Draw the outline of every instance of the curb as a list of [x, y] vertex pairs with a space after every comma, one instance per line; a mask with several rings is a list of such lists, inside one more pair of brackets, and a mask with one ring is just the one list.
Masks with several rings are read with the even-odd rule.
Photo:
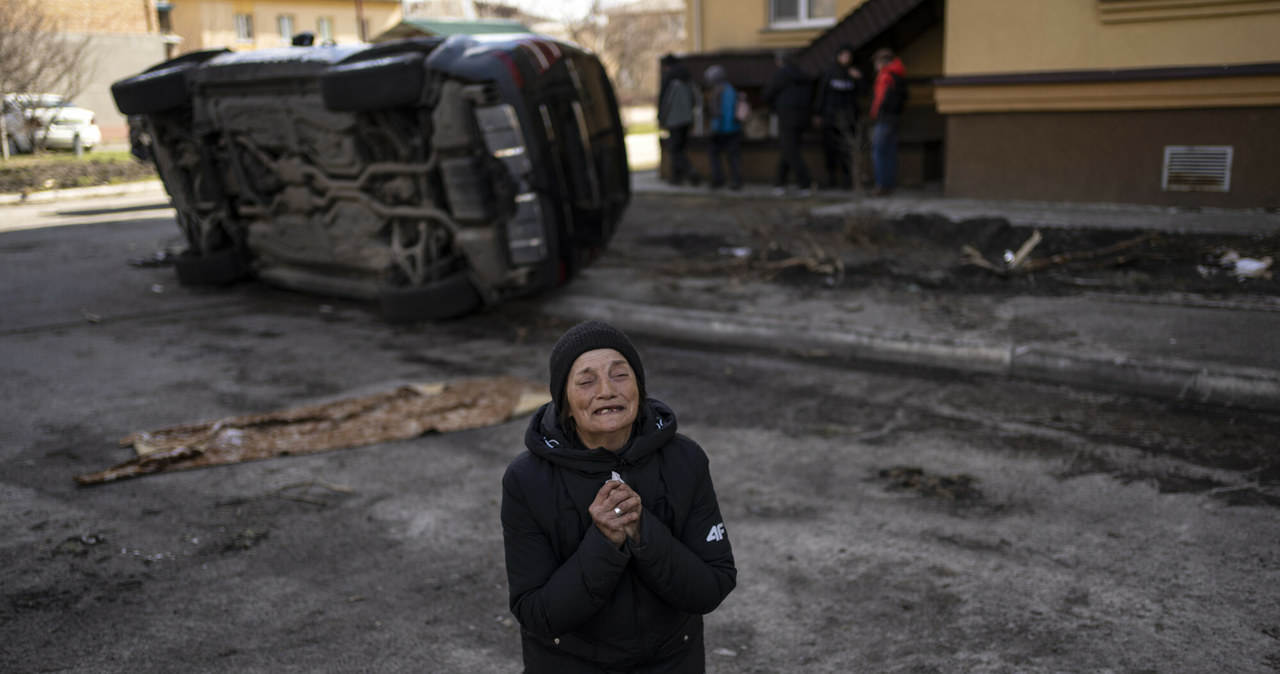
[[1150, 359], [1120, 355], [1109, 356], [1074, 352], [1055, 348], [1023, 347], [1015, 350], [1008, 375], [1015, 377], [1118, 390], [1185, 402], [1228, 407], [1237, 406], [1280, 411], [1280, 372], [1261, 368], [1250, 368], [1172, 360]]
[[903, 332], [885, 332], [778, 316], [733, 314], [697, 309], [682, 309], [633, 303], [597, 297], [560, 294], [542, 306], [547, 313], [575, 321], [594, 319], [608, 322], [627, 332], [708, 345], [808, 352], [866, 361], [933, 368], [969, 373], [979, 373], [1121, 391], [1178, 401], [1227, 407], [1239, 406], [1280, 412], [1280, 371], [1111, 355], [1090, 354], [1055, 348], [937, 337]]
[[[820, 190], [809, 200], [811, 213], [815, 218], [839, 220], [864, 214], [890, 219], [911, 215], [934, 215], [956, 223], [975, 218], [1001, 218], [1016, 226], [1054, 228], [1127, 229], [1190, 233], [1251, 235], [1273, 233], [1280, 225], [1280, 212], [1263, 208], [1228, 209], [1216, 208], [1185, 208], [1137, 204], [1040, 202], [981, 200], [945, 196], [933, 190], [906, 190], [887, 197], [873, 197], [841, 191]], [[632, 192], [639, 194], [665, 194], [727, 198], [780, 198], [772, 194], [772, 188], [764, 184], [749, 184], [741, 192], [672, 186], [660, 181], [657, 170], [632, 171]], [[794, 202], [800, 200], [789, 196], [781, 199]]]
[[43, 203], [86, 198], [110, 196], [119, 196], [157, 190], [163, 192], [163, 184], [159, 179], [91, 187], [59, 189], [33, 192], [26, 195], [16, 193], [0, 194], [0, 205], [21, 205]]

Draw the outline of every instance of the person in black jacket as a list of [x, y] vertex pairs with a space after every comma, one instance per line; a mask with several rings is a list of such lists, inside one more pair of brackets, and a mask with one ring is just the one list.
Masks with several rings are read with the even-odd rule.
[[702, 616], [714, 610], [736, 585], [736, 567], [711, 480], [707, 456], [696, 442], [676, 432], [676, 416], [665, 404], [646, 396], [644, 371], [637, 350], [624, 333], [602, 322], [586, 322], [569, 329], [557, 342], [550, 357], [551, 401], [534, 414], [525, 434], [526, 451], [513, 460], [503, 477], [501, 514], [511, 609], [520, 623], [525, 673], [624, 672], [702, 672], [706, 668]]
[[818, 87], [816, 104], [822, 133], [827, 175], [826, 188], [852, 189], [852, 165], [856, 141], [857, 110], [858, 98], [862, 91], [862, 72], [853, 65], [853, 48], [844, 44], [837, 52], [835, 60], [824, 70]]
[[801, 151], [802, 134], [810, 123], [810, 113], [813, 94], [813, 80], [798, 64], [792, 56], [779, 53], [776, 57], [777, 68], [763, 92], [763, 100], [771, 106], [777, 116], [780, 152], [774, 191], [780, 196], [786, 193], [788, 173], [794, 170], [799, 190], [798, 195], [804, 197], [812, 195], [812, 181]]

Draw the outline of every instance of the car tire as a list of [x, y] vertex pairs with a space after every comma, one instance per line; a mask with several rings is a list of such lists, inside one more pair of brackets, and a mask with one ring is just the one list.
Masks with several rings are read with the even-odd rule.
[[409, 52], [367, 61], [356, 62], [332, 67], [320, 77], [320, 87], [325, 107], [333, 111], [356, 112], [413, 106], [421, 98], [426, 79], [423, 53]]
[[421, 286], [384, 286], [379, 292], [379, 302], [383, 318], [392, 323], [409, 323], [453, 318], [472, 312], [482, 304], [481, 296], [465, 272], [460, 271], [440, 281]]
[[181, 254], [174, 258], [174, 267], [179, 283], [185, 286], [212, 285], [225, 285], [241, 280], [249, 276], [250, 269], [247, 257], [239, 249], [232, 247], [218, 250], [206, 255]]
[[225, 49], [217, 49], [190, 53], [158, 65], [137, 76], [116, 82], [111, 87], [112, 94], [121, 113], [126, 115], [158, 113], [190, 106], [190, 75], [204, 62], [230, 51]]
[[114, 83], [111, 89], [118, 108], [124, 115], [157, 113], [188, 106], [190, 102], [188, 83], [188, 77], [194, 65], [178, 65], [151, 72]]

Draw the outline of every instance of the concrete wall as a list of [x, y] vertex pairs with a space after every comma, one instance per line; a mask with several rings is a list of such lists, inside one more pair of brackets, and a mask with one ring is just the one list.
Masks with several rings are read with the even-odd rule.
[[89, 86], [73, 100], [77, 105], [94, 111], [106, 143], [128, 140], [127, 120], [120, 114], [110, 93], [110, 84], [136, 74], [166, 59], [164, 47], [159, 33], [127, 35], [95, 35], [91, 37], [89, 51], [92, 74], [87, 81]]
[[[1275, 154], [1280, 145], [1280, 108], [1263, 108], [1007, 113], [954, 115], [947, 117], [946, 192], [950, 196], [992, 199], [1132, 203], [1204, 207], [1280, 207], [1280, 163]], [[1234, 147], [1230, 193], [1162, 192], [1163, 147], [1167, 145], [1230, 145]]]

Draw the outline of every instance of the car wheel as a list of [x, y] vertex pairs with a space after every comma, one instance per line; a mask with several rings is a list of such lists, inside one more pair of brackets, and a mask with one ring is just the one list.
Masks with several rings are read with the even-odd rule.
[[189, 105], [190, 99], [188, 91], [188, 75], [194, 66], [184, 64], [147, 73], [113, 84], [111, 88], [113, 96], [120, 111], [126, 115], [154, 113], [162, 112]]
[[383, 318], [392, 323], [406, 323], [453, 318], [469, 313], [481, 305], [483, 299], [465, 272], [460, 271], [440, 281], [422, 286], [386, 286], [379, 291], [379, 301]]
[[411, 106], [420, 100], [426, 78], [423, 54], [414, 52], [390, 56], [374, 60], [334, 66], [320, 77], [320, 86], [325, 106], [330, 110], [352, 112]]
[[187, 54], [155, 67], [137, 76], [116, 82], [111, 87], [112, 94], [121, 113], [126, 115], [156, 113], [184, 107], [190, 104], [189, 77], [203, 62], [230, 51], [224, 49], [209, 50]]
[[250, 271], [247, 257], [236, 247], [218, 250], [206, 255], [180, 254], [174, 260], [174, 266], [179, 283], [184, 286], [205, 285], [220, 285], [232, 283], [246, 278]]

